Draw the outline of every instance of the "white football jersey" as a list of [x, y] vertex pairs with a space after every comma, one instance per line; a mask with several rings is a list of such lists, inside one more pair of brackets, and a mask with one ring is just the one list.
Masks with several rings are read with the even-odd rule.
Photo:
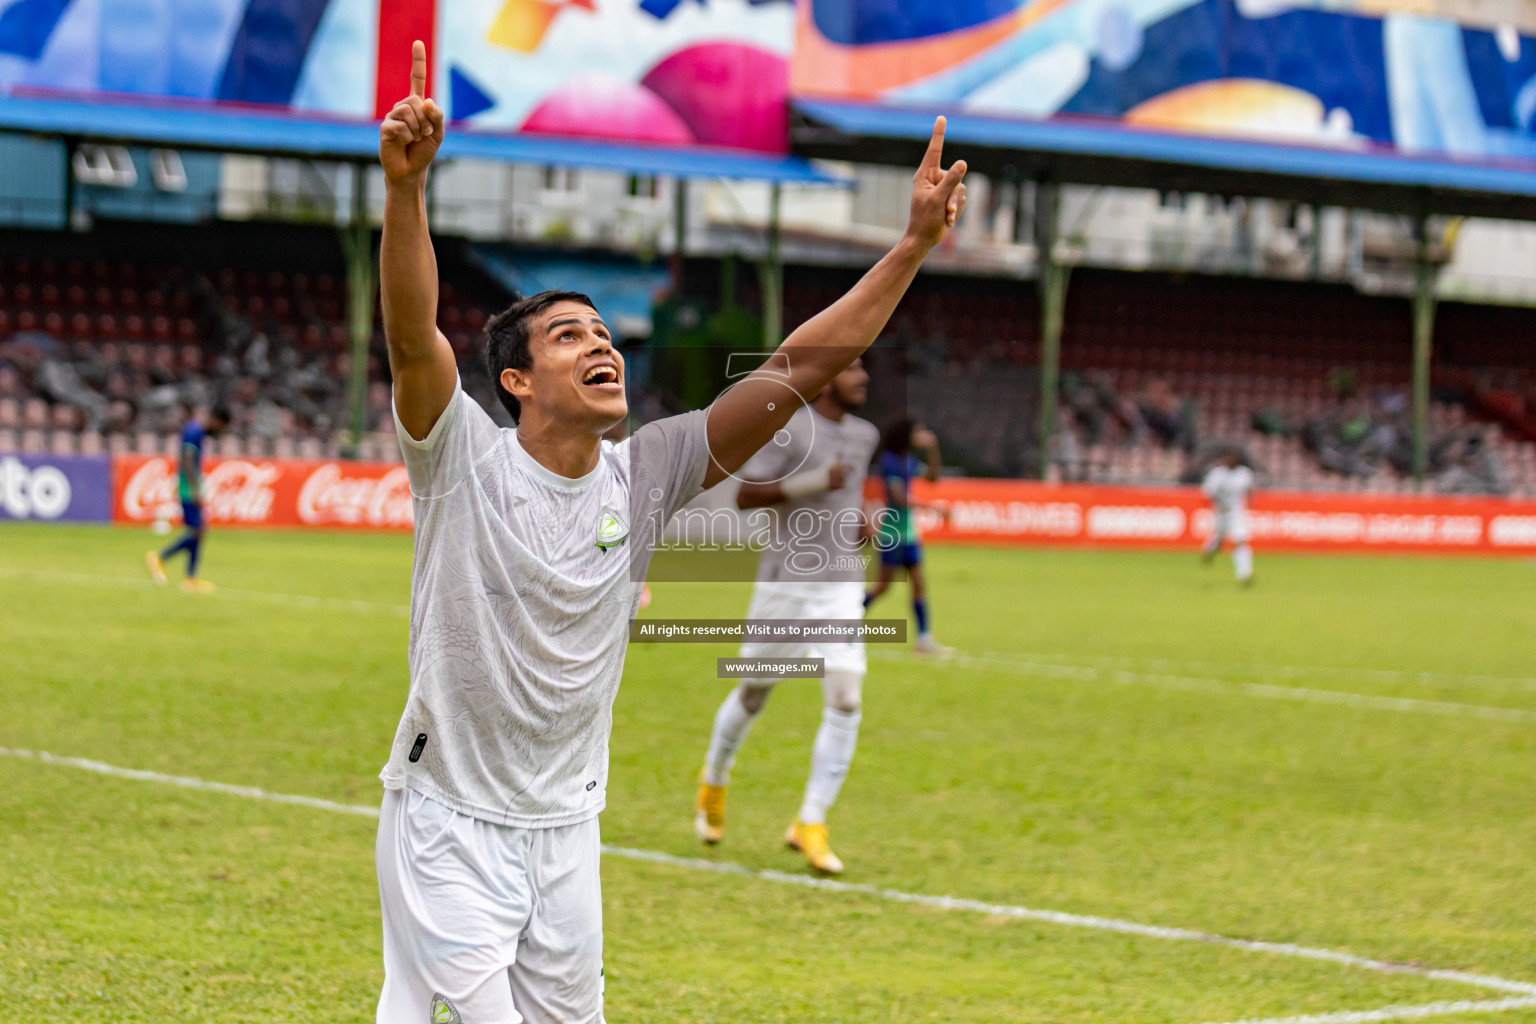
[[1202, 485], [1202, 491], [1211, 501], [1216, 511], [1220, 513], [1240, 513], [1246, 511], [1247, 499], [1253, 488], [1253, 473], [1247, 466], [1230, 467], [1219, 465], [1209, 470]]
[[768, 516], [771, 534], [759, 558], [758, 581], [799, 582], [864, 581], [858, 526], [868, 465], [879, 442], [879, 431], [872, 423], [850, 414], [835, 422], [805, 405], [798, 409], [780, 433], [752, 457], [737, 474], [741, 479], [778, 482], [797, 473], [840, 463], [849, 469], [843, 488], [823, 491], [747, 512], [749, 523]]
[[501, 429], [463, 390], [458, 391], [425, 440], [414, 441], [395, 418], [413, 494], [415, 537], [409, 650], [410, 690], [382, 781], [388, 789], [409, 788], [476, 819], [519, 827], [556, 827], [589, 819], [604, 808], [612, 709], [646, 567], [666, 519], [700, 491], [709, 460], [703, 411], [652, 422], [618, 445], [603, 441], [598, 465], [581, 479], [566, 479], [539, 464], [521, 448], [513, 429]]

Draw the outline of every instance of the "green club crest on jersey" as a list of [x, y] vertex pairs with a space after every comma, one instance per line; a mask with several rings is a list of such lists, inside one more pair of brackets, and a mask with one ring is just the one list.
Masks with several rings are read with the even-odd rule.
[[595, 545], [605, 551], [623, 544], [629, 533], [629, 526], [618, 513], [610, 508], [604, 507], [599, 517], [596, 529]]
[[446, 997], [440, 994], [434, 994], [431, 1009], [430, 1024], [463, 1024], [462, 1018], [456, 1009]]

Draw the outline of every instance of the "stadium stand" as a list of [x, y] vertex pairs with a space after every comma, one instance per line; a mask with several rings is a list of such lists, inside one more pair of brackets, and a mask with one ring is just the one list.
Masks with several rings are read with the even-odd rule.
[[[226, 401], [237, 416], [231, 430], [216, 443], [219, 455], [333, 457], [345, 440], [350, 354], [345, 287], [334, 233], [243, 231], [226, 228], [226, 244], [183, 260], [88, 260], [68, 255], [0, 255], [0, 450], [89, 454], [106, 451], [173, 452], [186, 409]], [[466, 383], [476, 378], [471, 355], [488, 312], [506, 304], [500, 289], [472, 269], [449, 262], [441, 295], [440, 325], [465, 360]], [[369, 371], [368, 429], [359, 454], [374, 461], [398, 459], [389, 418], [381, 329], [376, 316]], [[332, 260], [284, 258], [287, 250], [303, 251], [309, 241]], [[174, 251], [175, 229], [155, 229], [160, 246]]]
[[[0, 452], [172, 451], [184, 409], [223, 399], [236, 411], [236, 422], [217, 448], [224, 455], [333, 457], [345, 441], [350, 364], [345, 287], [335, 233], [282, 226], [221, 225], [217, 246], [202, 239], [181, 253], [175, 228], [159, 228], [144, 259], [87, 259], [69, 253], [68, 239], [0, 238]], [[1343, 286], [1080, 270], [1068, 294], [1058, 430], [1047, 473], [1055, 479], [1147, 484], [1193, 480], [1209, 453], [1233, 443], [1246, 449], [1267, 485], [1307, 490], [1410, 491], [1407, 375], [1410, 316], [1403, 298], [1365, 296]], [[1032, 441], [1037, 415], [1038, 306], [1026, 281], [922, 277], [894, 317], [884, 345], [905, 350], [907, 402], [939, 432], [949, 457], [973, 474], [1010, 475], [1039, 472]], [[1521, 345], [1536, 323], [1531, 310], [1446, 303], [1438, 313], [1429, 462], [1434, 490], [1536, 496], [1536, 366]], [[506, 303], [506, 293], [444, 245], [440, 325], [460, 354], [465, 386], [500, 417], [475, 355], [486, 316]], [[785, 325], [792, 328], [834, 300], [853, 278], [837, 269], [789, 268]], [[387, 380], [377, 319], [369, 369], [368, 434], [358, 454], [377, 461], [399, 458], [389, 425]], [[109, 232], [89, 249], [126, 255], [147, 248], [143, 235]], [[743, 288], [746, 309], [757, 300]]]
[[[1054, 478], [1157, 485], [1194, 479], [1209, 453], [1233, 444], [1245, 448], [1268, 486], [1311, 490], [1411, 492], [1408, 403], [1411, 320], [1405, 298], [1366, 296], [1342, 286], [1209, 277], [1078, 270], [1071, 284], [1063, 340], [1059, 427], [1050, 473]], [[886, 342], [907, 350], [909, 400], [969, 471], [1012, 476], [1033, 468], [1038, 307], [1028, 282], [922, 277], [893, 319]], [[1536, 361], [1526, 341], [1536, 327], [1536, 310], [1443, 303], [1438, 312], [1428, 453], [1432, 489], [1442, 492], [1536, 496]], [[822, 278], [791, 280], [786, 324], [797, 325], [835, 296], [837, 285]]]

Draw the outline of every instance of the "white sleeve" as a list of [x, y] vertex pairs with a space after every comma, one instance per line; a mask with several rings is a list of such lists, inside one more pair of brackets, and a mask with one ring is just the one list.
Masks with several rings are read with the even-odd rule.
[[391, 409], [413, 496], [424, 499], [442, 497], [467, 478], [477, 460], [500, 441], [500, 429], [478, 404], [466, 394], [456, 381], [454, 395], [425, 438], [418, 440], [412, 438], [401, 422], [392, 398]]
[[1215, 498], [1217, 472], [1213, 469], [1207, 473], [1203, 480], [1201, 487], [1202, 493], [1208, 498]]
[[631, 492], [636, 514], [655, 509], [660, 511], [662, 523], [680, 508], [699, 494], [710, 462], [707, 435], [707, 416], [705, 411], [699, 410], [657, 420], [640, 427], [632, 437], [622, 444], [630, 461]]

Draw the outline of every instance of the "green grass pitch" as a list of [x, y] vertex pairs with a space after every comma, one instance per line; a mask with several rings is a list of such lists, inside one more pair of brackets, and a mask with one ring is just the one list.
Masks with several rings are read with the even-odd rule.
[[[970, 656], [944, 664], [889, 651], [871, 659], [860, 748], [831, 829], [852, 883], [1340, 950], [1377, 959], [1536, 982], [1536, 563], [1521, 561], [1258, 556], [1258, 587], [1237, 590], [1227, 561], [1202, 569], [1193, 553], [1039, 552], [944, 548], [929, 552], [937, 633]], [[409, 537], [214, 532], [203, 561], [221, 593], [206, 598], [150, 588], [141, 578], [147, 531], [11, 525], [0, 528], [0, 745], [366, 806], [379, 802], [377, 777], [405, 696]], [[0, 1021], [371, 1022], [381, 972], [371, 819], [0, 756]], [[608, 1019], [617, 1022], [1223, 1022], [1512, 997], [1509, 993], [1403, 973], [925, 905], [609, 856], [604, 863]], [[705, 851], [690, 832], [694, 781], [713, 714], [729, 685], [712, 677], [723, 646], [632, 645], [616, 712], [605, 840], [619, 846], [800, 874], [804, 864], [778, 841], [800, 798], [820, 704], [814, 682], [783, 683], [738, 759], [725, 843]], [[744, 615], [746, 585], [660, 583], [649, 614], [668, 617]], [[1435, 1021], [1533, 1024], [1535, 1008], [1434, 1016]], [[901, 614], [906, 592], [898, 587], [877, 613]]]

